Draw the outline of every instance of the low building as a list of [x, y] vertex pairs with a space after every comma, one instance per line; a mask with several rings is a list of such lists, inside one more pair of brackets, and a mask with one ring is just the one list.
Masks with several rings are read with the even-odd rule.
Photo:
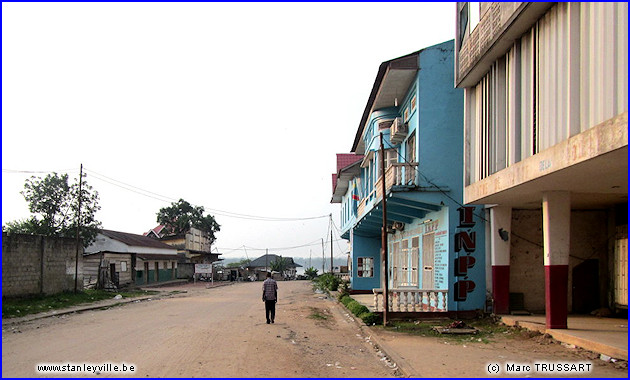
[[280, 259], [287, 260], [287, 266], [285, 270], [280, 276], [284, 279], [297, 279], [297, 267], [303, 267], [299, 264], [295, 263], [292, 257], [284, 257], [272, 254], [266, 254], [250, 262], [246, 267], [246, 268], [256, 276], [258, 280], [264, 280], [267, 272], [272, 271], [272, 263]]
[[91, 245], [85, 249], [84, 257], [86, 281], [94, 282], [99, 280], [104, 287], [113, 285], [119, 287], [133, 284], [140, 285], [173, 280], [177, 278], [177, 249], [171, 246], [146, 236], [108, 230], [102, 230]]

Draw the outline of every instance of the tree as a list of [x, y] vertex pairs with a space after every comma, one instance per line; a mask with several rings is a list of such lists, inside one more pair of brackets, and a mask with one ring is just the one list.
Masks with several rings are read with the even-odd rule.
[[236, 268], [243, 267], [247, 265], [252, 261], [248, 259], [243, 259], [237, 262], [230, 263], [226, 265], [229, 268]]
[[209, 234], [211, 244], [216, 240], [215, 233], [220, 231], [220, 225], [217, 223], [212, 215], [203, 215], [205, 211], [202, 206], [194, 206], [181, 198], [178, 202], [174, 202], [168, 207], [161, 208], [157, 214], [157, 222], [165, 226], [165, 235], [174, 235], [185, 234], [191, 228], [196, 228]]
[[289, 264], [289, 260], [286, 258], [281, 257], [277, 257], [274, 261], [270, 263], [270, 267], [272, 271], [274, 271], [278, 272], [282, 274], [287, 270]]
[[3, 231], [14, 233], [36, 234], [49, 236], [76, 237], [77, 222], [80, 216], [80, 238], [85, 248], [94, 241], [102, 223], [96, 220], [95, 215], [100, 208], [98, 204], [99, 198], [98, 192], [91, 187], [83, 177], [81, 187], [81, 213], [78, 217], [79, 183], [69, 184], [68, 174], [51, 173], [44, 178], [34, 176], [26, 180], [22, 194], [29, 205], [29, 210], [33, 215], [27, 219], [9, 222], [3, 227]]
[[313, 267], [310, 267], [305, 270], [305, 275], [309, 278], [307, 279], [311, 280], [318, 276], [317, 275], [318, 270]]

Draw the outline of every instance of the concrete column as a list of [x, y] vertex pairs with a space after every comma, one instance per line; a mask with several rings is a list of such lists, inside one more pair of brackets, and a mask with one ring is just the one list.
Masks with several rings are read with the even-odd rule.
[[490, 238], [492, 273], [492, 291], [494, 302], [494, 308], [493, 312], [496, 314], [509, 314], [509, 297], [510, 257], [510, 243], [511, 217], [512, 211], [511, 207], [498, 206], [490, 209]]
[[565, 191], [543, 192], [543, 230], [544, 252], [546, 308], [546, 328], [567, 329], [568, 275], [569, 254], [570, 246], [570, 218], [571, 212], [570, 193]]

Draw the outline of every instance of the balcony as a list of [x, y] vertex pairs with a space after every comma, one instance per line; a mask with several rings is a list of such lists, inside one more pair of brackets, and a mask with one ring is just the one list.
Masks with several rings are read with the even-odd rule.
[[[408, 188], [412, 188], [418, 186], [419, 182], [417, 179], [417, 171], [418, 163], [395, 163], [390, 165], [385, 172], [386, 184], [386, 191], [391, 189], [395, 190], [403, 187]], [[382, 176], [376, 182], [373, 190], [365, 197], [361, 201], [358, 206], [357, 213], [357, 217], [361, 218], [369, 208], [368, 205], [372, 204], [377, 199], [382, 199]]]

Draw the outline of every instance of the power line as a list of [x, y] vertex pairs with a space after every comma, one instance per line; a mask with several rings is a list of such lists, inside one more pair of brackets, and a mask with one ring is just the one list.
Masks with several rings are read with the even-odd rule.
[[56, 170], [41, 171], [33, 170], [24, 170], [6, 169], [2, 169], [3, 174], [4, 173], [19, 174], [42, 174], [59, 173], [63, 173], [76, 172], [79, 170], [75, 168], [72, 169]]
[[[461, 207], [466, 207], [466, 206], [448, 194], [438, 186], [430, 180], [420, 170], [418, 165], [415, 170], [425, 181], [437, 189], [441, 193], [448, 198]], [[512, 231], [510, 231], [511, 235], [521, 239], [541, 248], [543, 247], [543, 245], [516, 234]], [[390, 143], [392, 142], [387, 142], [389, 148], [394, 150], [399, 157], [407, 164], [412, 164]], [[484, 222], [488, 223], [491, 222], [482, 215], [473, 212], [473, 214]]]
[[[329, 216], [327, 215], [304, 217], [279, 217], [261, 216], [237, 213], [229, 211], [221, 210], [212, 208], [204, 207], [205, 210], [214, 214], [232, 218], [274, 222], [289, 222], [311, 220], [325, 218]], [[151, 198], [165, 202], [177, 202], [177, 199], [159, 194], [112, 178], [96, 172], [89, 170], [90, 173], [100, 180], [132, 192]]]

